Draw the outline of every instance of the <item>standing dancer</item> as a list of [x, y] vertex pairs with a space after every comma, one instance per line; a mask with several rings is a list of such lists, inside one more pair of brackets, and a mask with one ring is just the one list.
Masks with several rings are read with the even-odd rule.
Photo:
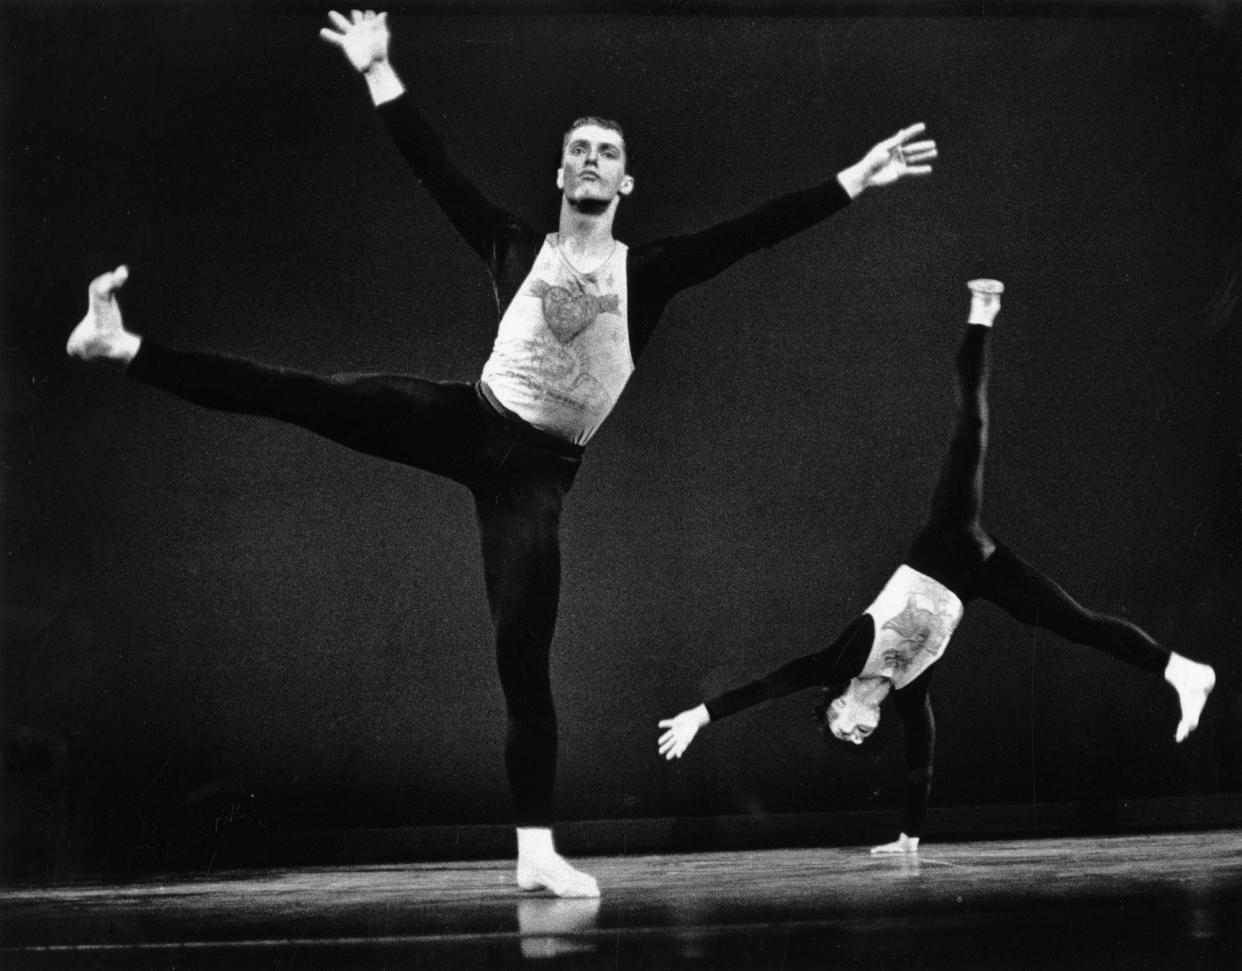
[[209, 408], [263, 416], [293, 423], [361, 452], [460, 481], [472, 492], [481, 535], [484, 574], [508, 719], [505, 755], [517, 826], [517, 884], [522, 890], [546, 888], [558, 896], [598, 897], [596, 880], [570, 866], [554, 849], [552, 832], [557, 730], [548, 665], [560, 587], [559, 518], [587, 443], [613, 408], [665, 305], [678, 291], [714, 276], [743, 256], [818, 223], [868, 188], [931, 172], [935, 142], [911, 140], [924, 129], [916, 124], [883, 141], [831, 181], [783, 198], [707, 231], [629, 249], [611, 235], [618, 201], [634, 189], [622, 130], [613, 122], [593, 117], [577, 120], [564, 137], [556, 184], [563, 191], [558, 233], [543, 235], [489, 202], [450, 161], [440, 140], [416, 110], [388, 59], [389, 33], [384, 14], [353, 12], [350, 18], [331, 12], [333, 27], [321, 32], [364, 76], [381, 117], [416, 175], [474, 250], [484, 259], [495, 286], [500, 323], [493, 349], [478, 383], [436, 382], [403, 375], [314, 375], [217, 354], [178, 352], [124, 330], [116, 293], [129, 275], [123, 265], [90, 283], [87, 314], [68, 340], [70, 355], [125, 367], [127, 375]]
[[993, 602], [1021, 621], [1053, 631], [1073, 642], [1092, 646], [1136, 667], [1162, 676], [1176, 690], [1182, 715], [1174, 737], [1180, 743], [1193, 731], [1215, 682], [1214, 669], [1163, 648], [1139, 627], [1121, 619], [1085, 609], [1051, 580], [1027, 564], [984, 528], [980, 519], [988, 428], [989, 338], [1004, 287], [995, 280], [974, 280], [968, 329], [956, 359], [958, 401], [955, 431], [932, 499], [929, 519], [879, 596], [828, 648], [788, 663], [767, 676], [660, 722], [659, 752], [668, 759], [679, 758], [703, 726], [764, 701], [817, 685], [826, 689], [819, 711], [835, 738], [860, 745], [878, 726], [881, 702], [891, 694], [906, 731], [907, 792], [903, 828], [897, 841], [873, 848], [872, 853], [916, 853], [930, 793], [934, 750], [934, 721], [929, 692], [934, 663], [941, 656], [969, 601], [977, 597]]

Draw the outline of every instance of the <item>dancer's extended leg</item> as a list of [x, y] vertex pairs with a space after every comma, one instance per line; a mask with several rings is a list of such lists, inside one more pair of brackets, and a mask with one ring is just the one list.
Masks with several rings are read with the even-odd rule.
[[1043, 627], [1072, 642], [1095, 647], [1127, 663], [1164, 676], [1176, 691], [1182, 714], [1174, 737], [1180, 742], [1193, 731], [1217, 677], [1211, 668], [1168, 651], [1133, 623], [1095, 611], [1089, 611], [1046, 576], [989, 537], [979, 521], [987, 435], [987, 367], [986, 331], [1000, 306], [1001, 284], [989, 281], [973, 281], [969, 332], [958, 356], [960, 391], [958, 427], [933, 500], [930, 524], [914, 547], [933, 567], [939, 564], [933, 557], [949, 545], [968, 550], [976, 542], [982, 569], [973, 572], [967, 588], [995, 603], [1021, 621]]
[[488, 444], [485, 417], [473, 386], [460, 382], [437, 382], [407, 375], [367, 374], [320, 375], [219, 353], [173, 350], [125, 330], [116, 294], [129, 275], [123, 266], [90, 283], [87, 314], [71, 334], [66, 350], [84, 360], [125, 368], [128, 376], [210, 409], [266, 417], [294, 424], [359, 452], [415, 467], [471, 484], [485, 473], [495, 443]]
[[1175, 735], [1176, 741], [1181, 742], [1197, 727], [1202, 710], [1215, 684], [1214, 671], [1210, 666], [1192, 661], [1163, 647], [1141, 628], [1126, 620], [1085, 608], [1056, 583], [1001, 545], [987, 563], [981, 577], [981, 595], [1004, 609], [1017, 619], [1033, 626], [1045, 628], [1072, 642], [1096, 648], [1119, 660], [1163, 677], [1177, 692], [1181, 714]]
[[972, 300], [968, 326], [955, 360], [957, 409], [952, 437], [932, 496], [927, 524], [916, 538], [907, 557], [908, 564], [962, 594], [970, 587], [967, 577], [979, 568], [994, 549], [994, 542], [982, 527], [980, 518], [983, 499], [984, 473], [989, 430], [988, 385], [990, 374], [990, 332], [1000, 307], [1001, 283], [990, 280], [971, 280]]

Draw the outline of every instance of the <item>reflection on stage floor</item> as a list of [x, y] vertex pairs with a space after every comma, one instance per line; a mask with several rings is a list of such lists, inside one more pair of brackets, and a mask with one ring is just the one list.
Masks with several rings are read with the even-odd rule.
[[480, 968], [509, 966], [591, 968], [1007, 968], [1242, 968], [1242, 832], [1218, 831], [1185, 834], [927, 844], [918, 858], [873, 857], [854, 847], [582, 858], [578, 862], [599, 878], [602, 900], [562, 900], [516, 892], [510, 865], [499, 861], [310, 868], [148, 876], [123, 882], [11, 887], [0, 893], [0, 965], [7, 968]]

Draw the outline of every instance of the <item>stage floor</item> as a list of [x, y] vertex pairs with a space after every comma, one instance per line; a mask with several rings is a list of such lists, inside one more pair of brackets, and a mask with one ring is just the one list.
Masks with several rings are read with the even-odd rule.
[[872, 857], [859, 847], [580, 858], [580, 864], [598, 877], [604, 897], [597, 901], [564, 901], [516, 892], [509, 863], [473, 862], [291, 869], [151, 876], [121, 882], [9, 888], [0, 893], [0, 965], [4, 968], [478, 968], [518, 966], [621, 969], [702, 968], [1082, 968], [1242, 969], [1242, 832], [1229, 830], [1186, 834], [928, 844], [918, 859]]

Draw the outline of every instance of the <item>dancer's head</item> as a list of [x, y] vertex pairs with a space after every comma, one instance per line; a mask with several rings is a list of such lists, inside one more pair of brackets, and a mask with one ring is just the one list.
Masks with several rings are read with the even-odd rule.
[[557, 186], [563, 191], [565, 200], [573, 207], [585, 212], [602, 212], [622, 196], [630, 194], [634, 187], [634, 179], [628, 172], [628, 157], [624, 134], [619, 123], [593, 115], [576, 119], [564, 135], [561, 160], [557, 173]]
[[830, 692], [823, 709], [823, 718], [829, 730], [838, 740], [860, 744], [874, 732], [880, 721], [880, 703], [890, 690], [891, 682], [886, 679], [866, 679], [854, 678], [840, 692]]

